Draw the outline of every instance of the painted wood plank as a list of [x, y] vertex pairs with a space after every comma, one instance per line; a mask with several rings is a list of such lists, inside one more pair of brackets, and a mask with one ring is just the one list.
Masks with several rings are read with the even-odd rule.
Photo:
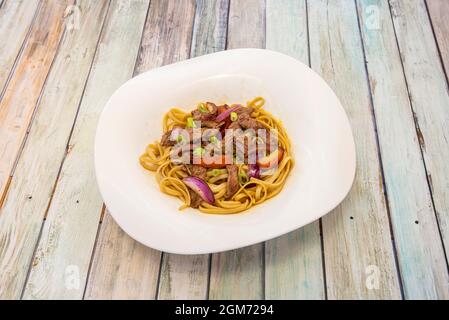
[[[91, 31], [84, 36], [79, 33], [75, 43], [88, 48], [90, 61], [92, 61], [103, 18], [108, 11], [92, 67], [69, 143], [68, 152], [63, 163], [31, 269], [29, 277], [24, 293], [24, 299], [82, 299], [91, 257], [96, 238], [101, 211], [103, 204], [96, 185], [93, 161], [94, 138], [97, 121], [103, 108], [113, 91], [131, 76], [133, 71], [148, 7], [149, 1], [121, 1], [113, 0], [108, 10], [108, 1], [88, 1], [80, 10], [92, 15], [79, 23]], [[63, 133], [64, 141], [59, 150], [58, 158], [62, 159], [70, 130]], [[78, 286], [72, 286], [70, 280], [76, 273]], [[74, 65], [73, 72], [80, 74], [80, 63]], [[47, 126], [50, 133], [56, 131], [51, 126]], [[59, 121], [57, 127], [60, 132], [62, 123]], [[81, 77], [85, 82], [87, 74]], [[66, 103], [64, 112], [68, 112]], [[73, 123], [73, 118], [66, 124]], [[92, 37], [92, 41], [85, 40]], [[53, 143], [52, 150], [56, 150]], [[53, 166], [56, 170], [60, 166]]]
[[[206, 299], [208, 295], [209, 265], [210, 259], [210, 255], [176, 255], [163, 253], [159, 288], [158, 295], [158, 299]], [[197, 0], [196, 5], [195, 22], [194, 22], [191, 52], [191, 57], [197, 56], [218, 51], [224, 50], [226, 43], [229, 0], [210, 1], [204, 0]]]
[[155, 294], [156, 288], [157, 276], [159, 272], [160, 262], [160, 253], [155, 250], [151, 250], [129, 237], [115, 222], [110, 214], [106, 213], [101, 225], [101, 229], [98, 240], [94, 259], [86, 290], [85, 299], [153, 299]]
[[347, 197], [334, 211], [323, 217], [323, 236], [328, 299], [355, 299], [401, 298], [399, 282], [390, 234], [388, 215], [383, 190], [382, 175], [379, 160], [369, 92], [366, 76], [363, 53], [354, 0], [330, 1], [308, 1], [311, 66], [325, 79], [335, 91], [347, 113], [352, 127], [357, 151], [357, 172], [352, 189]]
[[[14, 161], [34, 109], [60, 40], [63, 27], [63, 15], [68, 3], [62, 1], [55, 3], [44, 3], [37, 17], [32, 33], [3, 99], [0, 104], [0, 194], [3, 192]], [[17, 189], [18, 180], [10, 183], [20, 196], [7, 197], [0, 212], [0, 298], [16, 298], [20, 296], [44, 215], [44, 211], [39, 212], [33, 211], [35, 205], [46, 206], [47, 202], [41, 203], [32, 198], [33, 193]], [[33, 157], [26, 165], [26, 170], [35, 170], [37, 165]], [[48, 144], [46, 140], [37, 145]], [[10, 194], [17, 194], [13, 190]], [[52, 92], [48, 88], [46, 92]], [[35, 186], [40, 187], [36, 182]]]
[[56, 3], [44, 2], [39, 12], [26, 45], [2, 98], [0, 104], [0, 196], [4, 193], [7, 182], [25, 135], [35, 107], [59, 44], [60, 39], [64, 29], [63, 25], [64, 21], [62, 18], [67, 5], [73, 1], [59, 1]]
[[0, 98], [9, 76], [13, 69], [14, 64], [23, 46], [30, 29], [37, 10], [39, 6], [39, 0], [17, 0], [13, 1], [7, 1], [2, 7], [0, 11], [0, 94]]
[[[245, 248], [214, 254], [212, 256], [209, 299], [264, 299], [263, 259], [264, 255], [264, 244], [257, 244]], [[230, 4], [228, 31], [228, 48], [251, 47], [263, 48], [265, 45], [265, 1], [253, 0], [232, 0]]]
[[394, 235], [405, 299], [449, 299], [449, 280], [444, 250], [442, 245], [427, 179], [408, 94], [390, 13], [388, 2], [384, 0], [358, 0], [358, 6], [361, 28], [376, 119], [386, 186]]
[[446, 77], [449, 73], [449, 25], [448, 21], [449, 11], [449, 1], [445, 0], [426, 0], [427, 6], [433, 27], [434, 32], [437, 40], [440, 53], [442, 58], [446, 73]]
[[[266, 268], [265, 273], [265, 294], [267, 299], [325, 299], [325, 288], [322, 260], [322, 253], [319, 220], [309, 225], [281, 237], [266, 242], [265, 257]], [[306, 64], [309, 64], [308, 45], [307, 9], [305, 0], [268, 0], [266, 11], [266, 49], [276, 50], [294, 57]]]
[[[86, 298], [94, 299], [111, 297], [125, 299], [136, 297], [150, 299], [156, 298], [157, 284], [161, 259], [161, 252], [139, 245], [122, 231], [116, 224], [111, 222], [107, 228], [102, 227], [94, 256], [92, 269], [87, 286]], [[195, 11], [195, 2], [188, 0], [173, 2], [159, 0], [152, 0], [146, 24], [135, 72], [137, 74], [154, 67], [188, 58], [189, 54]], [[111, 216], [105, 215], [106, 221], [110, 220]], [[111, 273], [110, 270], [119, 270]], [[135, 284], [140, 284], [137, 288]], [[138, 247], [138, 249], [129, 250]]]
[[447, 167], [449, 156], [449, 129], [448, 125], [449, 119], [449, 97], [448, 86], [441, 63], [424, 2], [414, 0], [405, 2], [391, 1], [391, 10], [402, 60], [412, 106], [418, 131], [418, 135], [426, 166], [428, 178], [439, 223], [441, 233], [447, 256], [449, 247], [449, 174]]

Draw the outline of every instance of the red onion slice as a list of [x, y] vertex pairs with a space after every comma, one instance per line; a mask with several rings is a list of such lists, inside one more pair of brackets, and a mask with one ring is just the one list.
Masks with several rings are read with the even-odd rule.
[[192, 176], [188, 177], [187, 177], [182, 180], [185, 184], [195, 192], [205, 201], [210, 204], [213, 204], [215, 200], [214, 197], [213, 193], [207, 183], [202, 180], [202, 179]]
[[240, 105], [236, 105], [232, 107], [223, 112], [217, 116], [215, 120], [216, 122], [220, 122], [226, 119], [231, 113], [232, 112], [234, 112], [243, 106]]

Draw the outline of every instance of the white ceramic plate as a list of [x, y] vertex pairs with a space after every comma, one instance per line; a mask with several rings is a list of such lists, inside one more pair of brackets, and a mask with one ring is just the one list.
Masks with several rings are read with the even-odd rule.
[[[339, 204], [350, 190], [355, 174], [355, 148], [351, 129], [346, 115], [337, 97], [326, 83], [307, 66], [288, 56], [267, 50], [253, 49], [236, 49], [208, 55], [151, 70], [128, 81], [113, 94], [102, 113], [97, 129], [95, 147], [95, 165], [98, 184], [107, 207], [118, 224], [132, 237], [147, 246], [167, 252], [183, 254], [197, 254], [223, 251], [253, 244], [276, 237], [303, 226], [321, 217]], [[138, 160], [146, 145], [162, 136], [162, 116], [170, 107], [177, 106], [189, 111], [199, 101], [212, 101], [216, 103], [244, 103], [256, 96], [266, 97], [265, 108], [282, 120], [293, 143], [293, 151], [296, 164], [282, 192], [274, 198], [243, 213], [231, 215], [209, 215], [190, 208], [179, 212], [180, 201], [159, 191], [154, 175], [141, 167]]]

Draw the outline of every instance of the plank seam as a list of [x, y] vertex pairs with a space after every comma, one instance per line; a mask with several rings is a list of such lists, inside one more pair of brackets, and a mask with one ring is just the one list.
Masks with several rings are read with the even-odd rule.
[[[426, 177], [426, 179], [430, 195], [432, 206], [435, 216], [441, 242], [446, 262], [446, 267], [449, 274], [449, 268], [447, 252], [445, 246], [442, 233], [439, 219], [435, 204], [432, 187], [431, 183], [429, 179], [429, 174], [424, 156], [424, 152], [421, 144], [419, 144], [419, 147]], [[416, 116], [413, 105], [409, 86], [407, 77], [405, 71], [405, 69], [401, 54], [399, 54], [402, 69], [407, 92], [408, 95], [409, 105], [413, 116], [417, 138], [419, 135], [419, 122]], [[392, 23], [398, 52], [401, 53], [400, 48], [392, 11], [392, 6], [390, 1], [388, 1], [390, 16]]]
[[156, 286], [156, 290], [154, 298], [155, 300], [159, 300], [160, 286], [161, 282], [161, 278], [162, 272], [161, 273], [163, 263], [164, 255], [164, 254], [165, 253], [161, 252], [159, 265], [159, 269]]
[[43, 231], [45, 220], [46, 219], [43, 219], [41, 224], [38, 236], [38, 240], [37, 240], [33, 250], [33, 253], [31, 257], [29, 265], [27, 270], [27, 274], [19, 297], [19, 300], [22, 300], [25, 292], [26, 286], [26, 285], [28, 282], [31, 272], [32, 267], [36, 252], [37, 252], [39, 241], [41, 238]]
[[[0, 102], [3, 98], [5, 93], [11, 79], [14, 73], [18, 63], [23, 54], [24, 49], [29, 39], [31, 32], [34, 27], [37, 16], [40, 11], [42, 6], [42, 2], [40, 1], [38, 5], [34, 14], [26, 35], [21, 46], [12, 66], [5, 83], [4, 86], [0, 92]], [[3, 4], [3, 2], [0, 6], [0, 10]]]
[[359, 15], [359, 7], [356, 0], [354, 0], [355, 7], [360, 41], [361, 45], [364, 62], [365, 75], [368, 88], [369, 98], [371, 106], [371, 112], [377, 149], [377, 154], [379, 161], [380, 171], [382, 180], [383, 194], [385, 202], [388, 220], [388, 224], [389, 228], [391, 241], [394, 257], [394, 262], [398, 278], [401, 281], [398, 281], [401, 294], [401, 298], [404, 299], [403, 279], [400, 270], [397, 251], [394, 234], [390, 207], [388, 194], [387, 190], [387, 186], [385, 182], [385, 178], [382, 155], [381, 154], [381, 148], [378, 134], [377, 121], [372, 90], [369, 79], [369, 74], [365, 49], [361, 28], [362, 28]]
[[[44, 227], [47, 215], [53, 199], [55, 191], [58, 185], [59, 180], [63, 165], [67, 156], [70, 142], [74, 127], [76, 122], [80, 107], [87, 85], [98, 48], [101, 37], [103, 30], [106, 18], [108, 14], [110, 6], [110, 0], [109, 0], [108, 4], [102, 24], [95, 50], [84, 85], [82, 93], [79, 100], [77, 110], [75, 115], [73, 124], [67, 139], [66, 148], [60, 165], [47, 206], [45, 211], [40, 233], [37, 239], [33, 253], [31, 257], [31, 261], [28, 267], [28, 271], [27, 275], [26, 280], [22, 289], [21, 297], [22, 299], [26, 287], [28, 282], [32, 267], [32, 262], [35, 257], [36, 251], [39, 245], [41, 239], [43, 227]], [[48, 73], [42, 90], [39, 98], [40, 100], [44, 91], [45, 85], [54, 63], [59, 52], [63, 37], [61, 37], [61, 40], [58, 45], [58, 48], [55, 54], [52, 64]], [[32, 119], [34, 120], [37, 108], [37, 106], [34, 111]], [[67, 29], [64, 29], [64, 37]], [[22, 147], [22, 151], [25, 144], [25, 140]], [[15, 166], [19, 159], [17, 158]], [[32, 120], [30, 123], [30, 128], [31, 126]]]
[[86, 274], [86, 278], [83, 291], [82, 300], [85, 300], [86, 291], [87, 289], [91, 271], [93, 264], [93, 258], [95, 255], [97, 249], [98, 241], [102, 224], [101, 218], [102, 217], [106, 209], [104, 204], [102, 208], [100, 219], [99, 223], [98, 223], [96, 235], [93, 248], [92, 250], [91, 257], [89, 261], [89, 264], [88, 269]]
[[433, 36], [436, 46], [439, 57], [440, 64], [446, 79], [446, 83], [448, 92], [449, 92], [449, 78], [446, 68], [445, 70], [445, 66], [443, 58], [440, 47], [435, 31], [432, 18], [431, 17], [427, 2], [426, 0], [423, 0], [429, 22], [432, 32]]
[[[136, 72], [137, 65], [139, 58], [139, 54], [140, 48], [142, 44], [146, 22], [147, 21], [150, 8], [152, 2], [150, 1], [148, 5], [147, 11], [146, 14], [141, 33], [141, 37], [139, 45], [139, 50], [136, 56], [136, 60], [133, 69], [133, 75], [135, 75], [135, 70]], [[91, 272], [91, 266], [93, 262], [96, 253], [96, 249], [92, 252], [91, 258], [89, 262], [89, 268], [86, 277], [86, 281], [83, 295], [83, 299], [85, 298], [85, 294], [89, 283]], [[98, 233], [97, 237], [98, 237], [101, 231], [102, 224], [106, 210], [106, 206], [104, 202], [103, 201], [102, 211], [100, 215], [100, 219], [98, 229], [97, 231]], [[94, 250], [97, 246], [97, 242], [98, 238], [96, 238], [95, 242], [94, 243]], [[86, 84], [89, 80], [89, 77], [86, 82]], [[100, 40], [101, 38], [102, 34], [101, 36], [100, 34]], [[84, 96], [84, 92], [83, 94], [82, 98]], [[108, 10], [109, 12], [109, 8], [108, 6]], [[89, 76], [90, 78], [90, 73]]]
[[[321, 259], [323, 279], [323, 284], [324, 300], [328, 300], [327, 280], [326, 273], [325, 255], [324, 246], [324, 242], [322, 222], [322, 218], [320, 218], [319, 221], [320, 248], [321, 252]], [[309, 5], [308, 0], [304, 0], [305, 2], [306, 23], [307, 39], [308, 64], [309, 68], [311, 68], [311, 60], [310, 39], [309, 16]]]

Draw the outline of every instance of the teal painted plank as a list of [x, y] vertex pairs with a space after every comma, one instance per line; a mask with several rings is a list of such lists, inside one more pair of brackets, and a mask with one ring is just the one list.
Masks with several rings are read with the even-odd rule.
[[388, 215], [384, 195], [382, 175], [379, 159], [369, 91], [355, 4], [352, 0], [327, 1], [322, 0], [308, 1], [310, 47], [311, 65], [329, 84], [335, 91], [347, 113], [352, 127], [357, 153], [357, 170], [352, 189], [345, 200], [334, 210], [323, 218], [323, 236], [328, 299], [399, 299], [401, 295], [393, 247], [391, 242]]
[[393, 229], [405, 299], [449, 299], [449, 280], [444, 252], [440, 237], [420, 148], [398, 49], [388, 4], [386, 0], [358, 0], [360, 23], [364, 44], [376, 118], [386, 186], [388, 196]]
[[[212, 255], [209, 299], [260, 299], [264, 298], [263, 280], [263, 260], [264, 252], [262, 243], [244, 248], [215, 254]], [[228, 48], [251, 47], [263, 48], [265, 44], [265, 1], [251, 0], [232, 0], [230, 7], [228, 31]]]
[[[209, 267], [210, 255], [179, 255], [163, 253], [158, 299], [206, 299], [208, 294]], [[199, 56], [204, 54], [225, 50], [226, 40], [229, 0], [220, 0], [216, 1], [202, 0], [197, 0], [191, 52], [191, 57]]]
[[429, 182], [433, 196], [434, 203], [447, 256], [449, 247], [449, 172], [448, 168], [449, 150], [449, 96], [448, 87], [428, 16], [424, 2], [420, 0], [411, 0], [406, 2], [400, 1], [391, 1], [391, 9], [407, 83], [417, 125], [419, 138], [426, 165]]
[[[265, 293], [267, 299], [324, 299], [324, 281], [319, 220], [298, 230], [278, 238], [266, 242], [265, 257], [266, 268], [265, 273]], [[266, 45], [267, 49], [279, 51], [294, 57], [306, 64], [309, 64], [308, 48], [307, 12], [305, 0], [268, 0], [266, 11]]]

